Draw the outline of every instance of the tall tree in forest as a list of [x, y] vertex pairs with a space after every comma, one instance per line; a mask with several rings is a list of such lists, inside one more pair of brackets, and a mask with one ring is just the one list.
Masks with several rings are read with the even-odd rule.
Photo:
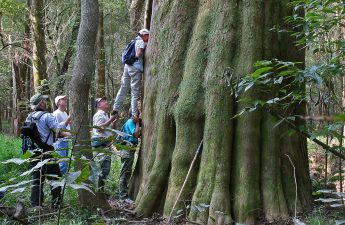
[[[34, 86], [35, 92], [39, 91], [42, 93], [49, 94], [49, 87], [47, 83], [42, 86], [40, 82], [48, 79], [47, 75], [46, 54], [45, 30], [44, 27], [44, 0], [31, 0], [30, 12], [31, 24], [32, 31], [34, 39], [32, 48], [33, 50], [32, 62], [33, 68]], [[41, 85], [41, 91], [39, 89]]]
[[[73, 26], [72, 32], [68, 43], [68, 47], [64, 55], [64, 57], [61, 65], [58, 59], [58, 56], [56, 56], [57, 66], [57, 71], [58, 81], [55, 90], [55, 96], [64, 94], [64, 88], [66, 81], [66, 77], [64, 76], [68, 71], [71, 62], [72, 57], [75, 52], [75, 46], [79, 28], [80, 22], [80, 14], [79, 12], [75, 22]], [[78, 10], [80, 10], [79, 3], [78, 5]]]
[[148, 0], [129, 0], [130, 10], [129, 9], [130, 15], [130, 21], [131, 27], [134, 32], [138, 32], [141, 28], [142, 29], [144, 23], [144, 19], [145, 11], [144, 12], [145, 6], [145, 2]]
[[[95, 48], [99, 14], [98, 0], [81, 0], [81, 15], [80, 26], [77, 39], [77, 51], [73, 71], [73, 75], [71, 83], [70, 102], [71, 109], [70, 114], [73, 119], [72, 122], [72, 129], [77, 132], [77, 138], [74, 153], [79, 156], [83, 155], [89, 158], [92, 158], [92, 153], [89, 154], [85, 153], [81, 153], [81, 149], [90, 149], [90, 135], [88, 127], [89, 121], [88, 115], [89, 99], [89, 94], [92, 78], [95, 68]], [[104, 208], [109, 207], [104, 194], [97, 193], [96, 196], [89, 192], [84, 190], [79, 190], [79, 198], [81, 205], [85, 207]], [[77, 162], [76, 166], [79, 171], [82, 165]]]
[[[235, 102], [225, 79], [225, 75], [241, 76], [253, 72], [253, 65], [257, 60], [277, 58], [283, 60], [304, 62], [304, 52], [293, 45], [294, 39], [286, 34], [273, 31], [273, 27], [288, 27], [283, 18], [293, 13], [284, 0], [270, 1], [249, 0], [239, 1], [234, 0], [224, 1], [217, 0], [199, 1], [170, 0], [153, 2], [150, 42], [145, 57], [145, 91], [143, 113], [143, 149], [138, 164], [139, 169], [134, 177], [139, 187], [132, 193], [136, 200], [136, 211], [141, 215], [147, 216], [156, 211], [169, 215], [183, 183], [199, 143], [203, 140], [203, 148], [200, 159], [194, 167], [175, 209], [182, 209], [188, 204], [194, 206], [202, 204], [210, 206], [203, 212], [193, 210], [189, 211], [189, 219], [198, 222], [212, 224], [222, 221], [228, 224], [232, 221], [248, 224], [255, 224], [260, 217], [270, 221], [287, 218], [295, 211], [295, 200], [299, 211], [311, 207], [311, 184], [309, 176], [306, 139], [296, 134], [291, 136], [281, 134], [288, 129], [282, 125], [272, 129], [276, 121], [266, 113], [260, 111], [243, 116], [236, 120], [230, 119], [247, 104]], [[303, 114], [306, 107], [302, 104], [290, 109], [291, 114]], [[264, 95], [258, 91], [239, 97], [243, 99]], [[295, 199], [295, 184], [298, 188], [297, 199]], [[294, 177], [294, 167], [296, 171], [296, 181]]]
[[[30, 52], [31, 54], [30, 37], [29, 16], [25, 8], [25, 3], [12, 2], [3, 5], [4, 8], [0, 9], [0, 40], [3, 48], [8, 48], [8, 56], [12, 80], [12, 104], [11, 133], [18, 136], [20, 133], [20, 124], [25, 120], [26, 106], [26, 98], [29, 92], [29, 85], [26, 85], [31, 73], [31, 66]], [[16, 32], [14, 28], [20, 29], [20, 31], [16, 33], [16, 36], [12, 36], [10, 32]], [[2, 16], [4, 16], [5, 28], [4, 27], [2, 21]], [[13, 26], [14, 24], [18, 24], [18, 26]], [[4, 10], [4, 15], [1, 11]]]
[[104, 35], [104, 20], [103, 5], [104, 4], [100, 3], [99, 18], [98, 24], [97, 41], [97, 67], [96, 88], [96, 96], [101, 97], [101, 96], [105, 96], [105, 63], [106, 65], [105, 56]]

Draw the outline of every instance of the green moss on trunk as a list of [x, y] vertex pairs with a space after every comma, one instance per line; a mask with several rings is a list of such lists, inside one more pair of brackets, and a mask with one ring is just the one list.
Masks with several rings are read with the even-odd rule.
[[[180, 209], [189, 204], [196, 205], [203, 203], [211, 205], [203, 212], [187, 211], [190, 220], [208, 224], [231, 223], [232, 219], [239, 223], [254, 224], [260, 218], [265, 218], [271, 221], [287, 217], [293, 210], [295, 190], [293, 169], [285, 154], [290, 155], [297, 170], [298, 200], [301, 210], [311, 203], [305, 140], [298, 136], [282, 138], [278, 131], [287, 130], [283, 125], [273, 130], [274, 120], [264, 112], [251, 113], [233, 120], [233, 115], [247, 105], [243, 102], [238, 103], [233, 100], [226, 82], [226, 76], [235, 78], [252, 72], [255, 61], [265, 59], [278, 58], [284, 60], [301, 61], [304, 54], [293, 47], [293, 40], [285, 35], [272, 32], [271, 28], [275, 25], [284, 26], [284, 17], [292, 11], [286, 7], [286, 1], [235, 0], [225, 1], [214, 0], [198, 1], [168, 0], [155, 2], [153, 10], [150, 42], [147, 52], [145, 76], [144, 122], [144, 139], [140, 162], [140, 170], [134, 178], [140, 180], [140, 186], [136, 200], [138, 213], [147, 216], [156, 211], [164, 211], [165, 216], [169, 214], [180, 190], [200, 140], [204, 139], [204, 145], [199, 165], [194, 166], [191, 176], [175, 210]], [[263, 93], [253, 92], [240, 99], [263, 97]]]

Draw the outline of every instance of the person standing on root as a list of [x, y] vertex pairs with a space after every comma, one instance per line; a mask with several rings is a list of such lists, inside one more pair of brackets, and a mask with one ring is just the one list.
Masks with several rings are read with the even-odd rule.
[[[39, 134], [40, 143], [32, 143], [38, 147], [32, 151], [36, 160], [32, 161], [30, 166], [33, 168], [40, 162], [53, 157], [45, 152], [54, 151], [53, 142], [54, 137], [54, 133], [59, 131], [59, 129], [65, 129], [70, 122], [70, 116], [64, 121], [60, 123], [57, 122], [52, 114], [47, 112], [47, 99], [50, 98], [46, 95], [36, 94], [30, 98], [30, 106], [33, 112], [28, 115], [25, 122], [36, 121], [37, 130]], [[52, 180], [58, 180], [58, 177], [61, 176], [60, 170], [58, 164], [51, 161], [47, 163], [40, 167], [35, 169], [32, 174], [33, 178], [33, 181], [31, 189], [31, 201], [32, 207], [41, 206], [44, 198], [43, 191], [43, 186], [45, 178]], [[61, 186], [55, 188], [51, 187], [52, 201], [52, 206], [56, 207], [60, 204], [61, 200]]]
[[[111, 142], [111, 138], [114, 134], [110, 131], [105, 130], [105, 128], [112, 128], [112, 123], [114, 123], [116, 118], [117, 117], [113, 116], [109, 117], [108, 112], [110, 107], [108, 101], [106, 97], [96, 98], [95, 104], [97, 111], [93, 117], [93, 126], [96, 126], [100, 128], [93, 128], [92, 133], [92, 140], [91, 144], [94, 149], [99, 148], [110, 148]], [[103, 153], [99, 153], [95, 150], [96, 159], [99, 161], [101, 169], [101, 174], [98, 179], [98, 187], [103, 193], [104, 191], [105, 180], [109, 174], [111, 167], [111, 156]]]
[[[54, 111], [53, 114], [57, 122], [60, 123], [64, 121], [68, 118], [68, 114], [66, 113], [68, 102], [67, 96], [65, 95], [61, 95], [63, 96], [57, 96], [55, 99], [55, 105], [57, 106], [57, 110]], [[67, 157], [68, 155], [70, 133], [65, 131], [61, 132], [57, 139], [56, 143], [54, 145], [55, 149], [60, 156]], [[62, 175], [67, 173], [68, 167], [68, 162], [66, 161], [62, 161], [64, 162], [59, 162], [59, 165], [60, 171]], [[66, 128], [66, 130], [70, 131], [70, 127], [69, 124]]]
[[[121, 163], [121, 169], [119, 181], [119, 186], [118, 193], [120, 200], [124, 200], [127, 203], [132, 203], [133, 201], [129, 198], [128, 193], [128, 182], [131, 176], [132, 172], [132, 167], [134, 159], [135, 150], [129, 150], [121, 149], [120, 151]], [[140, 128], [141, 120], [138, 112], [138, 116], [133, 116], [130, 108], [129, 113], [129, 118], [123, 126], [121, 130], [124, 133], [128, 136], [121, 136], [118, 138], [124, 142], [121, 144], [128, 146], [132, 148], [136, 147], [138, 144], [138, 139], [140, 136]]]
[[115, 101], [113, 108], [112, 115], [118, 116], [118, 113], [121, 108], [129, 88], [131, 88], [131, 107], [133, 111], [132, 114], [134, 117], [138, 117], [138, 102], [140, 94], [140, 91], [142, 76], [144, 69], [144, 64], [143, 59], [144, 55], [144, 51], [147, 45], [149, 38], [149, 30], [145, 29], [141, 29], [138, 34], [135, 40], [135, 60], [132, 65], [126, 64], [124, 66], [124, 71], [121, 80], [121, 86], [116, 96]]

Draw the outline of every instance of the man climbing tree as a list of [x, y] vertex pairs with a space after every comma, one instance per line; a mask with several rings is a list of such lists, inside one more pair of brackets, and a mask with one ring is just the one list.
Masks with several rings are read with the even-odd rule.
[[[304, 51], [294, 46], [294, 39], [286, 33], [274, 31], [273, 27], [289, 28], [283, 19], [293, 11], [287, 5], [287, 1], [232, 0], [228, 1], [211, 0], [207, 1], [192, 1], [173, 0], [155, 2], [152, 11], [150, 46], [146, 51], [145, 88], [143, 115], [143, 146], [135, 178], [133, 196], [136, 201], [136, 211], [141, 215], [147, 216], [157, 211], [169, 215], [185, 180], [189, 167], [201, 140], [204, 142], [200, 160], [193, 168], [172, 215], [187, 205], [198, 206], [203, 204], [205, 211], [189, 210], [189, 219], [200, 223], [215, 224], [220, 221], [229, 224], [233, 221], [248, 224], [255, 224], [259, 218], [271, 221], [288, 218], [296, 210], [301, 211], [311, 206], [311, 183], [309, 178], [306, 139], [298, 135], [289, 136], [285, 133], [288, 129], [282, 125], [273, 128], [276, 120], [264, 112], [251, 113], [234, 120], [233, 116], [246, 105], [244, 101], [235, 102], [225, 78], [244, 75], [253, 72], [253, 65], [257, 60], [277, 58], [283, 60], [304, 62]], [[303, 115], [305, 108], [303, 103], [289, 107], [289, 113]], [[243, 99], [262, 96], [270, 93], [253, 92], [239, 97]], [[301, 125], [301, 121], [295, 121], [297, 125]]]
[[124, 65], [124, 71], [121, 80], [121, 86], [117, 94], [113, 108], [112, 114], [117, 116], [125, 98], [129, 88], [131, 88], [131, 102], [132, 114], [134, 117], [138, 117], [138, 99], [139, 101], [142, 74], [144, 70], [144, 60], [143, 62], [144, 53], [149, 37], [149, 31], [146, 29], [141, 29], [139, 33], [135, 40], [130, 43], [125, 50], [123, 54], [122, 58]]

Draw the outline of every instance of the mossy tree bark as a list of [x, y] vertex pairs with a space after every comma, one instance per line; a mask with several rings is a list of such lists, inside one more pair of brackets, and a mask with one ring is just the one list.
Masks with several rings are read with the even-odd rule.
[[[44, 94], [49, 94], [49, 88], [48, 83], [46, 59], [45, 57], [46, 51], [45, 33], [44, 24], [44, 6], [45, 0], [31, 0], [31, 7], [30, 11], [31, 27], [34, 39], [32, 49], [33, 50], [32, 63], [33, 68], [34, 86], [35, 92], [40, 92]], [[42, 80], [46, 80], [46, 84], [41, 84]]]
[[[180, 190], [198, 145], [203, 138], [204, 145], [201, 157], [194, 169], [175, 210], [182, 209], [187, 205], [198, 205], [202, 203], [209, 205], [206, 211], [202, 212], [189, 211], [190, 220], [211, 224], [228, 224], [233, 221], [249, 224], [255, 224], [259, 218], [272, 221], [286, 218], [294, 212], [295, 194], [295, 185], [298, 186], [298, 210], [303, 210], [311, 206], [311, 185], [309, 177], [306, 143], [306, 139], [297, 135], [289, 136], [283, 132], [287, 130], [283, 125], [273, 129], [276, 120], [263, 111], [247, 114], [235, 120], [231, 118], [246, 105], [234, 100], [224, 77], [224, 71], [233, 70], [234, 76], [241, 76], [252, 72], [254, 63], [258, 60], [277, 58], [283, 60], [303, 62], [305, 53], [294, 46], [292, 38], [286, 34], [276, 32], [271, 29], [275, 26], [287, 28], [283, 18], [291, 14], [291, 10], [286, 4], [290, 1], [282, 0], [277, 1], [263, 0], [223, 1], [217, 0], [195, 1], [170, 0], [166, 1], [154, 1], [152, 12], [151, 34], [145, 60], [145, 90], [143, 110], [143, 143], [141, 155], [132, 184], [136, 184], [139, 188], [132, 188], [132, 194], [136, 201], [136, 211], [141, 215], [147, 216], [156, 211], [168, 216]], [[291, 113], [304, 113], [304, 105], [291, 107]], [[243, 98], [263, 96], [258, 90], [240, 97]], [[296, 185], [294, 179], [293, 167], [286, 155], [290, 157], [296, 169]]]
[[[70, 102], [71, 108], [70, 114], [73, 119], [71, 124], [74, 131], [78, 133], [76, 142], [73, 154], [81, 157], [82, 155], [88, 158], [92, 158], [92, 153], [81, 153], [81, 149], [90, 149], [90, 135], [88, 127], [89, 122], [88, 115], [88, 109], [89, 95], [92, 77], [93, 77], [95, 68], [95, 52], [96, 36], [98, 27], [99, 9], [98, 0], [81, 0], [81, 15], [80, 26], [77, 39], [77, 50], [75, 59], [71, 84]], [[104, 194], [96, 193], [96, 195], [84, 190], [79, 191], [79, 201], [82, 206], [95, 209], [98, 208], [109, 208], [109, 204], [107, 202]], [[76, 163], [76, 169], [81, 170], [83, 165]]]

